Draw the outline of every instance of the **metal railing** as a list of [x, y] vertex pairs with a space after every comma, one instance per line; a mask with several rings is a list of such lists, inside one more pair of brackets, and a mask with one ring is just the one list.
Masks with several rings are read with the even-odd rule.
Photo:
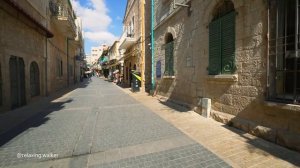
[[63, 17], [67, 18], [73, 30], [76, 31], [76, 27], [75, 20], [76, 17], [74, 12], [71, 7], [69, 7], [61, 3], [57, 3], [57, 2], [50, 1], [49, 4], [49, 6], [52, 16], [61, 17]]
[[300, 39], [299, 33], [297, 36], [293, 35], [282, 36], [274, 39], [269, 39], [269, 56], [271, 63], [272, 67], [268, 67], [272, 70], [273, 76], [271, 79], [273, 84], [276, 97], [277, 100], [286, 101], [292, 103], [299, 104], [300, 90], [300, 82], [298, 78], [300, 77], [300, 59], [298, 55], [300, 54], [300, 44], [297, 39], [295, 42], [295, 38]]

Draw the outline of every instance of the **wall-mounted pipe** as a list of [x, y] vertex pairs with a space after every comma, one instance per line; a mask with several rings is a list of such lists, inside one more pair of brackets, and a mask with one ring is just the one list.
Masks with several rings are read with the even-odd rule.
[[151, 89], [154, 93], [155, 86], [154, 73], [154, 58], [155, 54], [154, 45], [155, 47], [154, 42], [154, 8], [155, 8], [154, 4], [154, 0], [151, 0], [151, 66], [152, 64], [151, 73]]

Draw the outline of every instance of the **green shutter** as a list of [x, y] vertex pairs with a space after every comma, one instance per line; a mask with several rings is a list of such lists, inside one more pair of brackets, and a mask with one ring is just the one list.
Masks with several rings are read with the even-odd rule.
[[170, 43], [165, 44], [165, 74], [169, 76], [173, 76], [174, 74], [174, 68], [173, 70], [174, 66], [173, 66], [174, 64], [174, 54], [173, 56], [174, 50], [173, 52], [174, 48], [174, 42], [170, 42]]
[[165, 70], [164, 74], [167, 75], [169, 74], [169, 62], [168, 64], [169, 60], [169, 56], [170, 58], [169, 53], [169, 47], [168, 49], [167, 44], [165, 44]]
[[221, 69], [222, 67], [221, 73], [224, 74], [231, 74], [234, 72], [235, 66], [235, 13], [234, 11], [220, 18], [221, 20], [221, 42], [222, 64]]
[[220, 74], [221, 60], [221, 49], [220, 51], [221, 45], [221, 24], [220, 19], [218, 19], [216, 20], [211, 22], [209, 26], [209, 66], [208, 71], [209, 69], [209, 75], [215, 75]]

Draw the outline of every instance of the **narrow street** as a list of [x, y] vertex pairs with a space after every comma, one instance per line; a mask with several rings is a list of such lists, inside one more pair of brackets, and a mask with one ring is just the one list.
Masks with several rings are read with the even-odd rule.
[[[117, 86], [102, 79], [96, 78], [91, 78], [91, 80], [70, 92], [46, 105], [35, 115], [13, 129], [0, 136], [2, 146], [0, 148], [0, 167], [114, 167], [185, 167], [204, 167], [208, 166], [217, 167], [230, 167], [227, 163], [169, 123], [123, 91]], [[51, 154], [47, 156], [40, 156], [40, 154]]]

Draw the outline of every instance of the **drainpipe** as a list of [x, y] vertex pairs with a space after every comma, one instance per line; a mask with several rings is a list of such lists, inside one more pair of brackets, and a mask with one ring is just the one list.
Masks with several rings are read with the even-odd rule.
[[154, 0], [151, 0], [151, 62], [152, 66], [151, 71], [151, 89], [154, 93], [155, 86], [154, 73], [154, 54], [155, 56], [154, 49]]

